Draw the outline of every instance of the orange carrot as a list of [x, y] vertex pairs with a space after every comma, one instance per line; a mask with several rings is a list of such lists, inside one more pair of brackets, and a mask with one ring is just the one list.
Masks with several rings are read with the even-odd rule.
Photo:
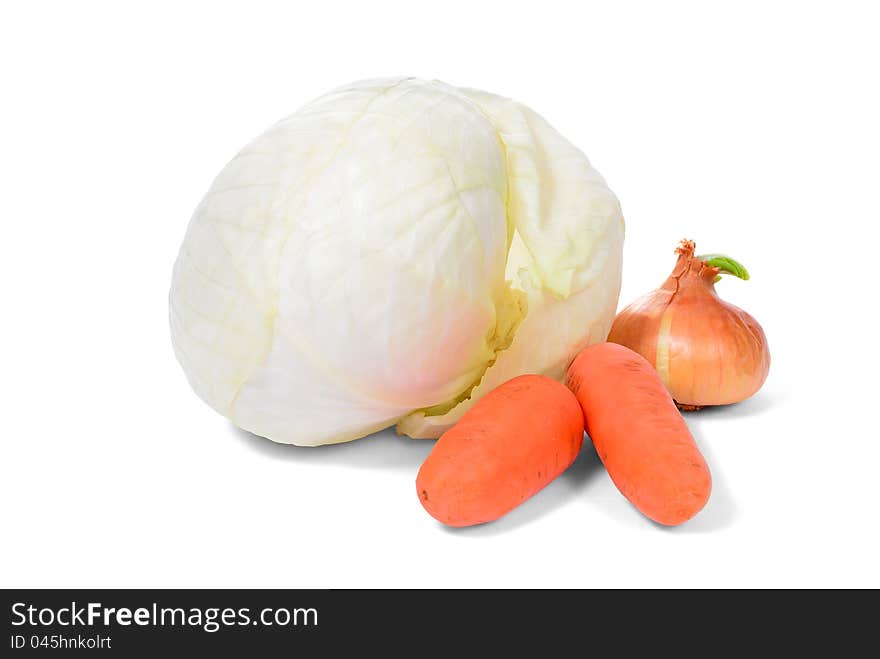
[[566, 383], [576, 396], [583, 410], [586, 429], [599, 456], [616, 486], [631, 503], [646, 516], [663, 525], [678, 525], [693, 517], [707, 502], [711, 489], [711, 474], [672, 398], [654, 368], [639, 354], [623, 346], [611, 343], [603, 343], [588, 347], [579, 354], [569, 368]]
[[522, 375], [502, 384], [481, 399], [449, 430], [442, 435], [421, 467], [416, 480], [417, 492], [423, 507], [439, 521], [450, 526], [468, 526], [491, 521], [504, 515], [547, 485], [573, 463], [582, 445], [584, 430], [583, 415], [576, 399], [566, 387], [548, 377], [537, 375]]

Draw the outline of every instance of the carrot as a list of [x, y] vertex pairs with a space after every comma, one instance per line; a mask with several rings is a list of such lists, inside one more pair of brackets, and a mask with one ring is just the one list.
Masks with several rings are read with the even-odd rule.
[[421, 467], [416, 480], [418, 498], [428, 513], [444, 524], [458, 527], [479, 524], [499, 518], [542, 489], [572, 464], [579, 453], [583, 441], [584, 425], [582, 412], [573, 394], [556, 380], [538, 375], [522, 375], [504, 383], [482, 398], [449, 430], [442, 435]]
[[628, 500], [647, 517], [663, 525], [678, 525], [693, 517], [707, 502], [711, 489], [711, 476], [707, 465], [675, 404], [654, 368], [639, 354], [623, 346], [611, 343], [601, 343], [586, 348], [575, 358], [568, 371], [566, 383], [576, 396], [583, 410], [586, 430], [615, 485]]

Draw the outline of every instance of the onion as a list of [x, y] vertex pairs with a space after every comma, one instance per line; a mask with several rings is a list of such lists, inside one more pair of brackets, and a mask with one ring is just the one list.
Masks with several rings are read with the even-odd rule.
[[688, 411], [706, 406], [736, 403], [750, 397], [760, 389], [768, 374], [770, 358], [766, 337], [760, 325], [750, 314], [718, 298], [714, 285], [722, 272], [747, 280], [749, 276], [746, 268], [729, 257], [718, 255], [694, 256], [695, 242], [684, 239], [675, 251], [679, 255], [674, 270], [660, 288], [638, 299], [620, 312], [613, 324], [607, 341], [621, 344], [641, 354], [654, 366], [679, 407]]

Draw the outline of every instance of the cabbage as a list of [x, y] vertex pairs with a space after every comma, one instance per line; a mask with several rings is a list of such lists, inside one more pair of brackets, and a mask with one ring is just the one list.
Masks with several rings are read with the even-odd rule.
[[407, 78], [364, 81], [331, 91], [275, 125], [240, 152], [218, 175], [190, 222], [174, 268], [170, 299], [170, 320], [174, 351], [197, 395], [242, 428], [279, 442], [312, 445], [350, 441], [391, 425], [413, 437], [438, 437], [487, 391], [521, 373], [541, 373], [560, 379], [573, 356], [586, 345], [605, 339], [616, 309], [620, 280], [623, 223], [618, 201], [584, 156], [534, 112], [514, 101], [476, 90]]

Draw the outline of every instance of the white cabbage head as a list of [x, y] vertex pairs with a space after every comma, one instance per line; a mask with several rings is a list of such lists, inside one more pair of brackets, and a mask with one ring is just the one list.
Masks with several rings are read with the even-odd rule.
[[363, 81], [332, 91], [272, 127], [245, 148], [221, 171], [191, 220], [174, 269], [170, 298], [171, 333], [175, 352], [195, 392], [213, 408], [244, 429], [279, 442], [312, 445], [349, 441], [394, 424], [411, 437], [438, 437], [484, 394], [515, 375], [538, 372], [560, 380], [573, 356], [585, 346], [605, 339], [614, 315], [619, 292], [624, 228], [619, 203], [587, 158], [530, 109], [514, 101], [479, 91], [408, 78]]

